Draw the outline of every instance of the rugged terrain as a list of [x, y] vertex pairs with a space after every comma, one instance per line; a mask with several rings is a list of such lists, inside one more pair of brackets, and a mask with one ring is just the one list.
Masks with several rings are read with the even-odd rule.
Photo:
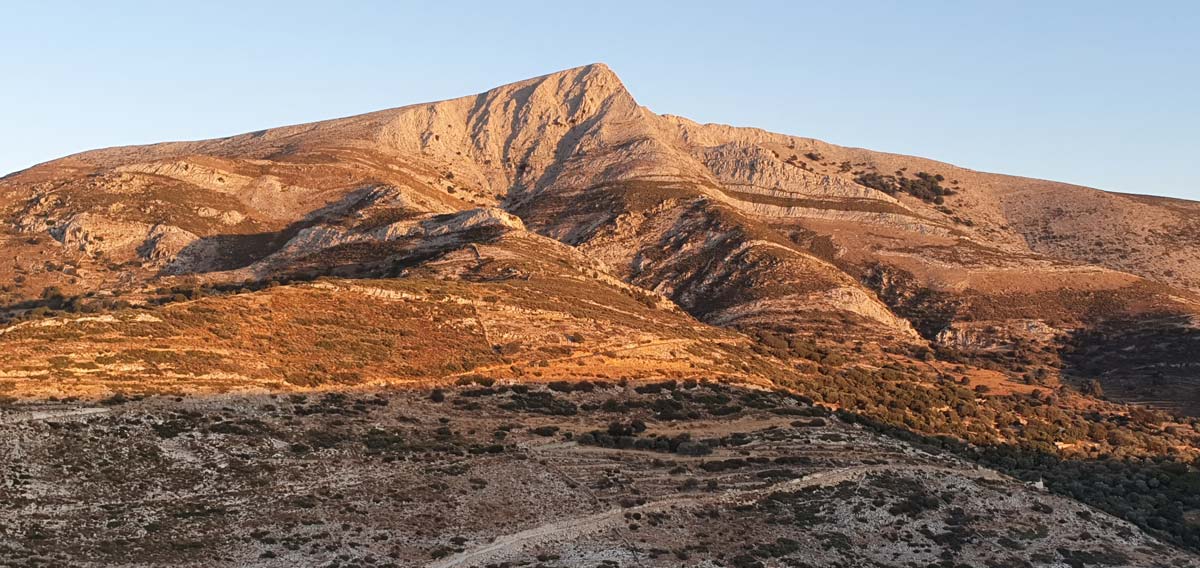
[[454, 387], [436, 394], [407, 390], [370, 393], [159, 398], [88, 405], [44, 404], [7, 415], [0, 428], [6, 441], [0, 490], [0, 561], [29, 566], [171, 565], [176, 566], [517, 566], [763, 566], [1030, 566], [1192, 566], [1194, 557], [1143, 535], [1133, 525], [950, 455], [931, 453], [851, 424], [787, 395], [692, 381], [638, 384], [567, 382]]
[[[46, 494], [46, 485], [121, 491], [122, 479], [85, 481], [86, 472], [45, 466], [52, 446], [93, 427], [96, 445], [133, 435], [147, 450], [145, 458], [197, 468], [185, 480], [211, 466], [164, 447], [156, 428], [185, 408], [226, 421], [255, 421], [252, 447], [236, 446], [245, 438], [207, 434], [210, 420], [188, 414], [198, 453], [237, 456], [267, 487], [296, 479], [339, 493], [315, 474], [292, 471], [319, 456], [325, 476], [376, 479], [379, 465], [352, 452], [287, 453], [296, 420], [313, 429], [346, 428], [347, 439], [400, 418], [371, 404], [325, 425], [283, 414], [278, 400], [395, 400], [465, 380], [520, 385], [586, 380], [604, 386], [671, 379], [784, 390], [873, 430], [860, 454], [779, 475], [806, 492], [827, 473], [855, 483], [832, 486], [839, 499], [900, 499], [908, 481], [964, 491], [955, 519], [982, 517], [1001, 484], [1037, 481], [1098, 511], [1025, 489], [1012, 507], [1036, 507], [1053, 547], [1023, 546], [1000, 555], [996, 529], [972, 527], [980, 549], [946, 536], [923, 551], [864, 539], [881, 531], [879, 513], [824, 512], [846, 524], [843, 564], [959, 562], [1000, 566], [1194, 561], [1189, 553], [1137, 544], [1146, 536], [1200, 550], [1200, 476], [1195, 468], [1200, 438], [1200, 234], [1200, 203], [1118, 194], [1052, 182], [977, 172], [920, 158], [875, 152], [757, 130], [698, 123], [641, 108], [612, 71], [598, 63], [508, 85], [478, 95], [218, 139], [105, 149], [69, 156], [0, 178], [0, 391], [5, 425], [53, 430], [6, 446], [17, 459], [6, 486], [24, 504], [3, 535], [26, 535], [12, 555], [51, 555], [25, 525], [57, 526], [86, 565], [102, 545], [72, 531], [72, 509], [34, 514], [53, 499], [89, 503], [86, 494]], [[648, 544], [610, 530], [569, 550], [547, 545], [562, 563], [596, 562], [623, 535], [619, 564], [650, 563], [650, 550], [665, 564], [713, 561], [711, 551], [676, 551], [683, 530], [706, 535], [750, 523], [756, 532], [736, 538], [788, 551], [778, 557], [723, 547], [723, 564], [747, 555], [758, 562], [821, 558], [817, 542], [766, 526], [781, 513], [754, 508], [766, 489], [742, 483], [704, 502], [724, 514], [682, 525], [637, 523]], [[361, 544], [376, 558], [409, 565], [438, 547], [494, 564], [542, 545], [505, 548], [507, 539], [544, 543], [541, 527], [624, 526], [599, 499], [576, 518], [512, 500], [511, 507], [534, 516], [517, 536], [495, 523], [447, 545], [444, 530], [405, 543]], [[521, 434], [531, 419], [521, 415], [509, 430], [525, 458], [558, 460], [575, 480], [582, 455], [617, 460], [669, 505], [680, 499], [634, 457]], [[508, 449], [465, 462], [537, 487]], [[404, 456], [406, 484], [436, 484], [443, 458]], [[106, 558], [136, 564], [171, 562], [166, 544], [135, 554], [123, 545]], [[171, 536], [210, 552], [219, 527], [200, 523]], [[489, 435], [507, 415], [489, 406], [470, 417], [458, 406], [456, 420], [474, 420]], [[1101, 538], [1105, 556], [1073, 556], [1075, 532]], [[228, 506], [251, 529], [274, 503]], [[370, 514], [377, 527], [426, 527], [422, 518]], [[242, 540], [237, 555], [209, 560], [237, 563], [268, 548]], [[930, 444], [945, 455], [900, 458], [909, 442]], [[613, 417], [579, 413], [578, 435]], [[133, 505], [146, 517], [183, 501]], [[719, 413], [697, 428], [733, 428]], [[452, 405], [422, 406], [425, 423]], [[297, 560], [293, 548], [255, 562]], [[330, 550], [367, 561], [346, 541]], [[784, 436], [784, 454], [808, 451]], [[120, 543], [137, 537], [132, 528], [112, 534]], [[1136, 530], [1108, 519], [1101, 510], [1133, 522]], [[669, 431], [680, 416], [658, 417]]]
[[1200, 264], [1200, 205], [1179, 200], [1122, 195], [1049, 182], [976, 172], [932, 161], [849, 148], [751, 129], [699, 124], [641, 108], [608, 67], [596, 64], [505, 86], [479, 95], [215, 140], [108, 149], [79, 154], [10, 175], [0, 182], [0, 203], [6, 214], [4, 250], [12, 252], [5, 292], [11, 316], [33, 310], [47, 286], [64, 295], [134, 295], [152, 286], [269, 279], [297, 273], [309, 275], [363, 271], [367, 262], [397, 264], [469, 245], [479, 232], [498, 229], [537, 233], [574, 247], [600, 272], [665, 296], [701, 322], [745, 330], [829, 334], [931, 346], [968, 358], [1013, 356], [1027, 366], [1041, 363], [1029, 350], [1065, 351], [1080, 334], [1097, 333], [1123, 347], [1097, 370], [1071, 356], [1044, 362], [1048, 373], [1078, 384], [1093, 378], [1129, 400], [1151, 400], [1178, 411], [1194, 412], [1196, 359], [1172, 355], [1156, 359], [1113, 356], [1157, 344], [1173, 355], [1195, 352]]

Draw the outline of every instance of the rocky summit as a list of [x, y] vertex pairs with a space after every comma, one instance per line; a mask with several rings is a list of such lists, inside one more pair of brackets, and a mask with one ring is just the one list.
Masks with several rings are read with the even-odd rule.
[[1200, 204], [969, 170], [940, 162], [653, 113], [640, 105], [611, 69], [594, 63], [456, 99], [216, 139], [103, 149], [61, 158], [0, 178], [0, 535], [0, 564], [39, 566], [1198, 566], [1200, 558]]

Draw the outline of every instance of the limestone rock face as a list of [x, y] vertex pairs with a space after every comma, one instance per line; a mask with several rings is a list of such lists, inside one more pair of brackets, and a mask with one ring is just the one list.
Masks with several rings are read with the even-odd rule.
[[517, 230], [525, 230], [524, 224], [519, 218], [499, 208], [487, 208], [476, 210], [466, 211], [444, 221], [424, 223], [422, 228], [427, 236], [438, 236], [480, 228], [495, 227]]
[[473, 233], [480, 231], [524, 231], [525, 227], [519, 218], [497, 208], [483, 208], [442, 215], [423, 215], [364, 230], [334, 225], [322, 224], [302, 229], [279, 250], [261, 261], [253, 268], [256, 273], [269, 275], [271, 268], [302, 257], [319, 253], [325, 250], [357, 244], [385, 243], [399, 241], [410, 243], [413, 248], [445, 249], [465, 245], [474, 239]]
[[64, 248], [92, 255], [99, 254], [115, 254], [128, 253], [134, 250], [146, 240], [150, 227], [141, 223], [112, 220], [99, 215], [88, 213], [80, 213], [70, 217], [61, 225], [51, 229], [51, 235], [60, 241]]
[[1065, 334], [1064, 330], [1053, 327], [1040, 320], [1028, 320], [1026, 321], [972, 322], [956, 323], [937, 334], [936, 341], [942, 345], [964, 350], [972, 350], [1010, 347], [1019, 341], [1028, 341], [1048, 343], [1058, 339]]
[[779, 196], [801, 196], [813, 198], [848, 199], [870, 199], [897, 206], [897, 209], [906, 210], [896, 199], [882, 192], [856, 184], [844, 178], [814, 173], [782, 160], [771, 151], [742, 140], [701, 149], [704, 162], [716, 178], [724, 185], [732, 189], [749, 193]]
[[254, 178], [187, 160], [180, 159], [159, 162], [139, 163], [119, 166], [114, 169], [120, 172], [129, 172], [154, 175], [184, 181], [196, 186], [223, 192], [234, 192], [244, 189], [253, 182]]
[[150, 229], [145, 240], [139, 249], [139, 255], [152, 263], [163, 265], [169, 264], [176, 260], [178, 255], [199, 239], [196, 235], [174, 226], [159, 224]]

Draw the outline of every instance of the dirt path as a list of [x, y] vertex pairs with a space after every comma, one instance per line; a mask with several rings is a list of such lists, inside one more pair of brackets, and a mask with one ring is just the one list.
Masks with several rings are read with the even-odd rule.
[[682, 495], [628, 508], [617, 508], [594, 514], [558, 520], [512, 534], [500, 536], [488, 544], [426, 564], [426, 568], [449, 568], [463, 566], [477, 566], [514, 554], [527, 547], [553, 542], [567, 542], [589, 533], [596, 533], [623, 522], [626, 513], [655, 511], [677, 507], [688, 507], [708, 504], [741, 502], [772, 493], [810, 487], [821, 487], [859, 479], [873, 473], [896, 472], [938, 472], [970, 478], [998, 481], [1012, 481], [1000, 473], [985, 469], [959, 469], [929, 465], [896, 466], [892, 465], [866, 465], [818, 472], [796, 479], [762, 488], [726, 492], [716, 495]]

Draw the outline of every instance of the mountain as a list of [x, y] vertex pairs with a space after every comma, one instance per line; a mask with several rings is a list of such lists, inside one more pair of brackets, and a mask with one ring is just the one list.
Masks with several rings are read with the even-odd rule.
[[[928, 437], [948, 450], [1102, 508], [1178, 545], [1200, 547], [1199, 505], [1192, 466], [1200, 433], [1200, 328], [1200, 202], [1112, 193], [1054, 182], [978, 172], [921, 158], [836, 146], [821, 141], [655, 114], [639, 104], [609, 67], [593, 64], [503, 86], [477, 95], [211, 140], [92, 150], [0, 178], [0, 283], [5, 326], [0, 331], [0, 392], [21, 404], [57, 399], [152, 396], [261, 396], [265, 393], [443, 387], [475, 380], [520, 385], [586, 380], [606, 384], [703, 378], [749, 389], [780, 389], [892, 435]], [[1077, 467], [1095, 476], [1081, 485]]]
[[[854, 340], [926, 346], [959, 352], [953, 356], [1013, 359], [1025, 366], [1060, 368], [1071, 381], [1098, 378], [1112, 396], [1195, 412], [1197, 360], [1179, 355], [1194, 352], [1200, 280], [1200, 205], [1188, 201], [1116, 194], [1050, 182], [981, 173], [923, 159], [834, 146], [820, 141], [659, 116], [638, 105], [613, 72], [597, 63], [509, 85], [474, 96], [213, 140], [108, 149], [78, 154], [7, 176], [0, 185], [8, 248], [14, 252], [6, 303], [17, 306], [52, 285], [72, 294], [111, 290], [134, 295], [149, 282], [263, 280], [307, 262], [313, 274], [335, 269], [343, 252], [351, 270], [362, 265], [356, 254], [389, 258], [387, 243], [415, 239], [422, 218], [474, 210], [484, 224], [500, 209], [520, 218], [525, 229], [574, 247], [629, 284], [660, 293], [703, 322], [753, 332], [832, 335], [837, 343]], [[1103, 338], [1078, 347], [1075, 338], [1091, 334]], [[1036, 352], [1048, 350], [1057, 355], [1046, 362]]]

